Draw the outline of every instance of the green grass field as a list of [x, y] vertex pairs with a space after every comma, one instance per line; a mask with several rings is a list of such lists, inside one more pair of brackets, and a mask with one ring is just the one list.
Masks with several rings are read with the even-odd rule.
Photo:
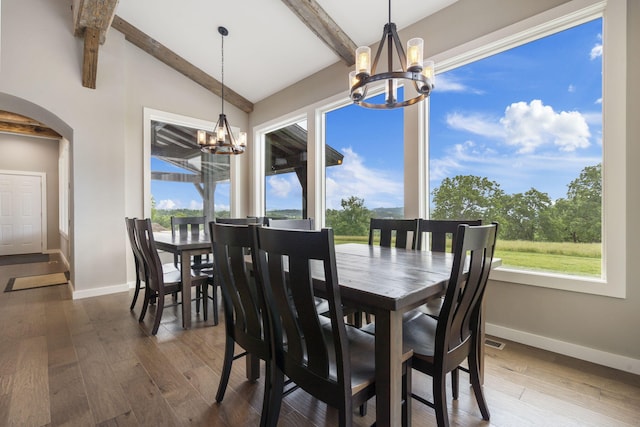
[[[502, 266], [534, 271], [547, 271], [584, 276], [597, 277], [601, 276], [601, 243], [591, 243], [545, 242], [513, 241], [498, 240], [495, 257], [502, 259]], [[352, 243], [367, 244], [368, 236], [335, 236], [335, 244]]]

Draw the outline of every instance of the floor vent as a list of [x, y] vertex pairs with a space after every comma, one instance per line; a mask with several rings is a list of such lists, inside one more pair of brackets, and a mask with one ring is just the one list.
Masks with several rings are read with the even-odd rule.
[[485, 339], [485, 345], [486, 345], [490, 347], [495, 348], [499, 350], [502, 350], [505, 346], [505, 344], [504, 343], [489, 339]]

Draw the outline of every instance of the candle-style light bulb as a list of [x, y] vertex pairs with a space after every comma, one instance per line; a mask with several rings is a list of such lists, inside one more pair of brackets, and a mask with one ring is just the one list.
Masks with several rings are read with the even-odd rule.
[[419, 38], [411, 38], [407, 43], [407, 69], [413, 71], [418, 71], [422, 69], [423, 49], [424, 44], [423, 39]]
[[357, 48], [355, 53], [356, 59], [356, 74], [364, 73], [370, 76], [371, 70], [371, 49], [367, 46], [362, 46]]

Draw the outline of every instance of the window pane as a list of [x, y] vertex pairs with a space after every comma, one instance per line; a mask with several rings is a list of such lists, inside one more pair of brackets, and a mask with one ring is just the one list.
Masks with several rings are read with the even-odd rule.
[[307, 121], [302, 121], [265, 134], [265, 216], [273, 218], [307, 218]]
[[228, 155], [214, 155], [201, 152], [196, 142], [196, 129], [152, 121], [151, 164], [152, 221], [168, 229], [170, 229], [170, 216], [206, 216], [208, 221], [218, 217], [228, 217], [230, 206], [230, 163]]
[[[326, 113], [326, 226], [333, 228], [338, 237], [336, 241], [353, 241], [366, 242], [370, 217], [393, 218], [404, 218], [404, 152], [403, 109], [385, 110], [368, 109], [355, 105], [349, 105]], [[375, 102], [382, 102], [383, 95], [379, 95]], [[351, 236], [345, 238], [339, 236]]]
[[601, 277], [602, 51], [602, 19], [597, 19], [438, 75], [430, 103], [430, 216], [436, 219], [479, 218], [500, 223], [498, 254], [504, 267]]

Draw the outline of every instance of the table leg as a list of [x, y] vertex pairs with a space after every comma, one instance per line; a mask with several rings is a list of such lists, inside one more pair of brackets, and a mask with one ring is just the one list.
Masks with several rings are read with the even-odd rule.
[[[376, 375], [376, 423], [377, 427], [399, 426], [402, 418], [402, 313], [395, 311], [382, 311], [375, 313], [375, 332], [376, 336], [375, 347]], [[411, 421], [409, 416], [408, 424], [410, 427]]]
[[191, 254], [187, 251], [183, 251], [181, 255], [181, 267], [182, 289], [182, 311], [183, 329], [191, 329]]

